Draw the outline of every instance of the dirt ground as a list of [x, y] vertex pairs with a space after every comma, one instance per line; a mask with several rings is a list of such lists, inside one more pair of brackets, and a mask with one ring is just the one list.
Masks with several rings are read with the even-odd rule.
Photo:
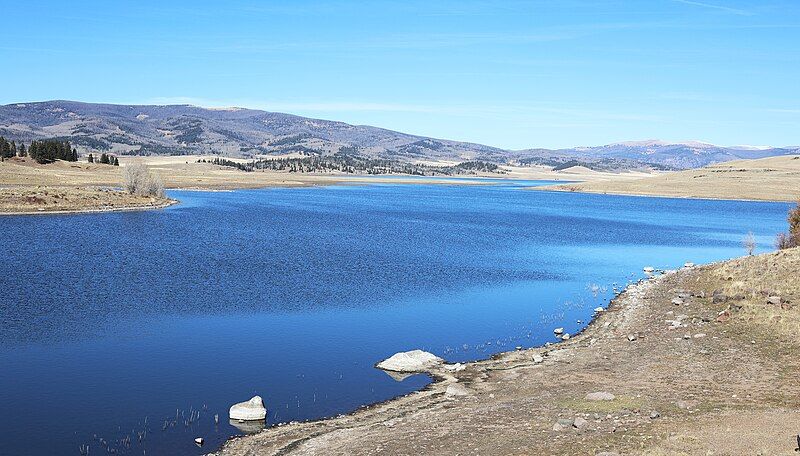
[[647, 175], [636, 179], [598, 180], [580, 183], [534, 188], [534, 190], [551, 190], [619, 194], [684, 197], [703, 198], [765, 200], [774, 201], [800, 201], [800, 156], [794, 155], [751, 160], [741, 160], [721, 163], [702, 168], [677, 172]]
[[[422, 391], [334, 419], [277, 426], [255, 435], [231, 440], [217, 454], [221, 456], [270, 455], [416, 455], [420, 454], [563, 455], [794, 455], [800, 428], [800, 294], [800, 249], [795, 249], [671, 272], [629, 287], [580, 335], [545, 348], [508, 352], [489, 360], [468, 364], [464, 370], [455, 373], [440, 368], [432, 373], [438, 381]], [[588, 393], [612, 393], [613, 400], [589, 400]]]

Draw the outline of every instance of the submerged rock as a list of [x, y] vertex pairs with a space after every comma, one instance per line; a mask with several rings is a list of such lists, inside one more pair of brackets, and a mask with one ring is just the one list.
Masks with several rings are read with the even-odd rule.
[[235, 404], [230, 408], [229, 415], [230, 419], [232, 420], [253, 421], [264, 420], [266, 416], [266, 409], [260, 396], [255, 396], [248, 401]]
[[425, 372], [443, 363], [444, 360], [428, 352], [420, 350], [413, 350], [406, 352], [400, 352], [377, 364], [376, 367], [383, 370], [398, 372]]

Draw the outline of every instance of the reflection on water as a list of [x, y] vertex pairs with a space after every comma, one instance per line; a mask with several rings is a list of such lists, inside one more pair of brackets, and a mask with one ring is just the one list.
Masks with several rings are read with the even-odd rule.
[[[398, 351], [423, 348], [452, 362], [483, 358], [499, 351], [554, 342], [553, 327], [575, 334], [613, 295], [613, 287], [641, 277], [642, 266], [677, 267], [689, 260], [698, 263], [741, 255], [740, 239], [752, 230], [764, 248], [784, 226], [787, 204], [681, 200], [524, 191], [505, 180], [501, 185], [463, 186], [381, 185], [223, 192], [171, 192], [183, 203], [164, 210], [126, 213], [0, 218], [0, 241], [4, 248], [0, 289], [0, 401], [7, 413], [0, 414], [0, 454], [50, 455], [75, 453], [81, 444], [91, 446], [90, 455], [116, 450], [128, 454], [200, 454], [224, 442], [229, 436], [253, 431], [262, 424], [228, 422], [228, 408], [243, 397], [262, 396], [268, 410], [267, 425], [336, 415], [421, 388], [431, 380], [420, 374], [398, 380], [373, 366]], [[29, 404], [47, 404], [47, 429], [42, 429], [42, 409]], [[204, 450], [193, 444], [196, 437], [205, 438]]]
[[230, 425], [231, 425], [237, 429], [243, 434], [254, 434], [259, 432], [265, 429], [265, 421], [251, 421], [233, 420], [229, 420]]

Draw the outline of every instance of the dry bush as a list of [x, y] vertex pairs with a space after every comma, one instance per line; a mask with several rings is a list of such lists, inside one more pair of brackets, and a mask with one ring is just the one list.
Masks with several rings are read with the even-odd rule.
[[800, 246], [800, 201], [797, 206], [790, 211], [788, 216], [789, 230], [788, 234], [786, 233], [779, 233], [776, 238], [775, 247], [780, 250], [796, 247]]
[[125, 167], [123, 171], [124, 187], [131, 194], [144, 196], [165, 197], [164, 184], [159, 176], [150, 172], [147, 166], [143, 164], [132, 164]]

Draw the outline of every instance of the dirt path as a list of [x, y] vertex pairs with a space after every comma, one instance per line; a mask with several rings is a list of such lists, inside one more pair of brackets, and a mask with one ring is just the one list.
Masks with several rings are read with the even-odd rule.
[[[558, 455], [598, 454], [695, 455], [764, 455], [793, 454], [800, 427], [800, 307], [800, 279], [800, 248], [670, 273], [628, 288], [583, 334], [547, 348], [505, 353], [487, 361], [472, 363], [459, 373], [436, 372], [438, 381], [425, 390], [339, 418], [309, 423], [296, 423], [273, 428], [256, 435], [232, 440], [217, 454], [226, 456], [263, 455], [471, 454]], [[587, 400], [587, 393], [613, 393], [614, 400]], [[533, 361], [536, 354], [543, 355], [542, 363]]]

